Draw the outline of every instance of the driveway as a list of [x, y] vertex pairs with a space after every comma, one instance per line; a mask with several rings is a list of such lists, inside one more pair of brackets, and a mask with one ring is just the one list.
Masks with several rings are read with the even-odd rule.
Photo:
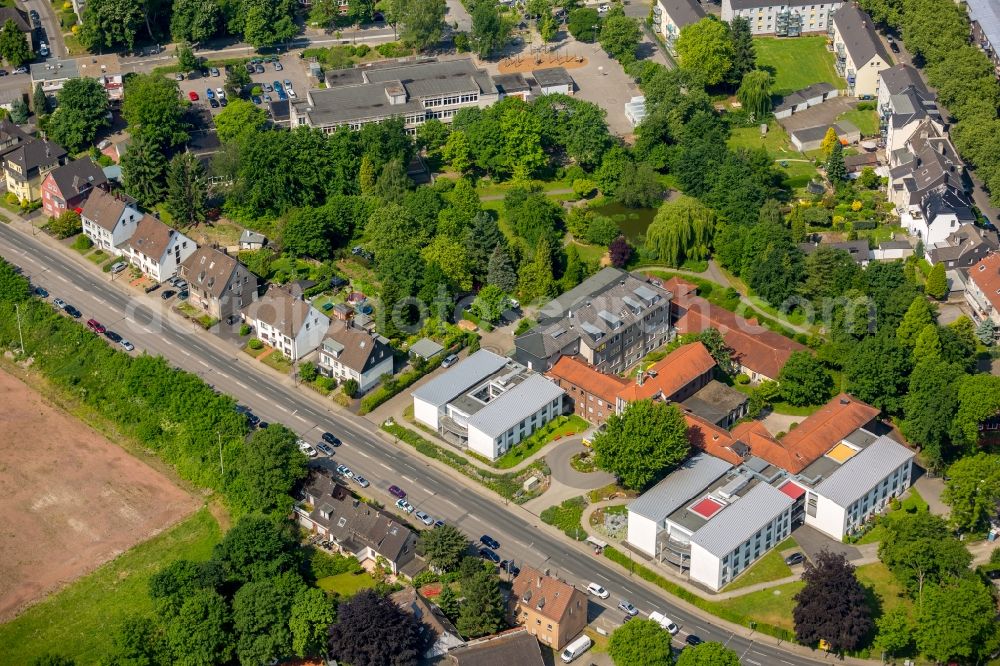
[[810, 526], [802, 525], [793, 531], [792, 535], [807, 557], [812, 561], [824, 549], [834, 553], [841, 553], [850, 561], [860, 560], [863, 556], [859, 549], [835, 540]]
[[577, 489], [586, 490], [600, 488], [615, 481], [614, 475], [601, 471], [586, 473], [580, 472], [572, 468], [570, 461], [573, 455], [588, 450], [583, 445], [580, 437], [574, 437], [559, 443], [544, 459], [549, 466], [554, 480], [566, 486]]

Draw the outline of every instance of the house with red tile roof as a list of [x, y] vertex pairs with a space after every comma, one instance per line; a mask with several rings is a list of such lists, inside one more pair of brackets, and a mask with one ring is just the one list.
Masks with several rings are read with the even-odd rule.
[[584, 593], [568, 583], [528, 566], [524, 566], [513, 581], [508, 608], [511, 623], [523, 626], [542, 643], [556, 650], [560, 649], [583, 631], [587, 624], [587, 598]]
[[627, 403], [642, 400], [656, 399], [679, 402], [691, 396], [711, 381], [716, 364], [714, 359], [701, 342], [679, 346], [645, 371], [639, 370], [634, 382], [619, 392], [618, 399], [619, 410], [623, 410]]
[[566, 400], [572, 401], [574, 413], [592, 423], [599, 425], [604, 423], [610, 415], [615, 413], [618, 395], [629, 383], [615, 375], [601, 373], [590, 365], [574, 356], [562, 356], [546, 374], [551, 379], [566, 392]]
[[1000, 333], [1000, 253], [994, 251], [969, 269], [965, 297], [972, 310], [974, 319], [979, 323], [987, 319], [992, 320], [996, 326], [998, 333]]

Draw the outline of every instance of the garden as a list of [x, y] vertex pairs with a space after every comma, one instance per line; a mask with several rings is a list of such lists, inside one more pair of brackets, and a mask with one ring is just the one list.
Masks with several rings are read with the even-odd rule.
[[827, 49], [827, 38], [823, 36], [802, 36], [793, 38], [758, 37], [754, 39], [758, 65], [774, 74], [773, 94], [783, 96], [817, 83], [829, 83], [838, 89], [846, 87], [845, 81], [836, 73], [834, 54]]

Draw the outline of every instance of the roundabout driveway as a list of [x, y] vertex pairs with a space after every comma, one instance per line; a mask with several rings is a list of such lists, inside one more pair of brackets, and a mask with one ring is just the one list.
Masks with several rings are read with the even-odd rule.
[[614, 475], [603, 471], [597, 471], [589, 473], [579, 472], [571, 467], [570, 462], [573, 455], [588, 450], [583, 446], [581, 437], [573, 437], [558, 444], [544, 459], [550, 468], [554, 480], [566, 486], [577, 489], [586, 490], [600, 488], [616, 481]]

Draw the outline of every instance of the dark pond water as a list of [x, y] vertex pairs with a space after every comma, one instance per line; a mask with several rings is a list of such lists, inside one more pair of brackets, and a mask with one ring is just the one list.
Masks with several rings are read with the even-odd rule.
[[599, 207], [591, 208], [597, 213], [612, 218], [630, 241], [634, 241], [644, 234], [655, 217], [657, 209], [653, 208], [628, 208], [616, 203], [611, 203]]

